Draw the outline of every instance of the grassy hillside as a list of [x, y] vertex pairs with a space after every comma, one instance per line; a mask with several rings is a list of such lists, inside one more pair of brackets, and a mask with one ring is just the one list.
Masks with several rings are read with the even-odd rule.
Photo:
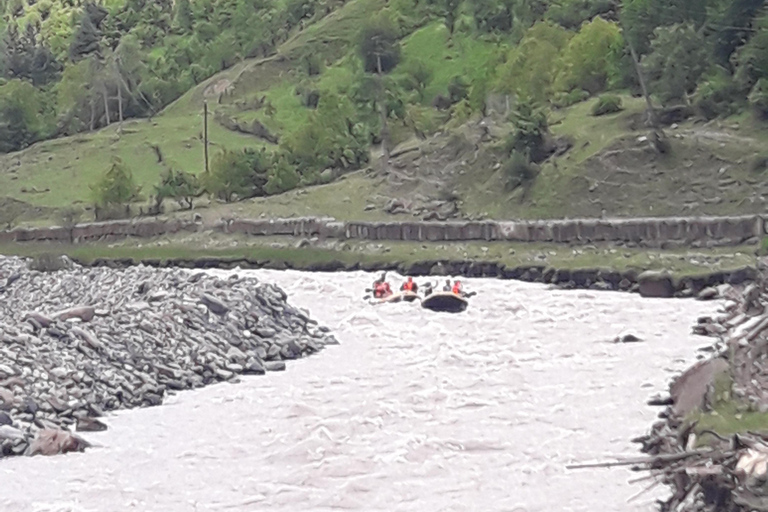
[[[164, 8], [173, 28], [167, 39], [149, 38], [140, 21], [132, 31], [141, 35], [142, 63], [155, 71], [179, 58], [177, 49], [207, 40], [197, 60], [211, 64], [212, 51], [231, 66], [197, 84], [150, 119], [130, 119], [102, 129], [36, 143], [29, 148], [0, 156], [0, 221], [4, 224], [56, 222], [67, 207], [88, 208], [93, 201], [91, 188], [117, 155], [127, 164], [143, 193], [137, 205], [147, 207], [163, 172], [173, 169], [200, 175], [203, 170], [203, 101], [208, 100], [210, 150], [212, 158], [222, 151], [263, 150], [285, 159], [302, 181], [299, 190], [227, 204], [201, 196], [195, 204], [207, 218], [232, 215], [329, 215], [346, 219], [519, 217], [523, 218], [614, 215], [726, 214], [764, 211], [766, 126], [759, 116], [762, 63], [752, 58], [762, 47], [762, 10], [753, 8], [731, 23], [753, 28], [747, 45], [729, 47], [734, 62], [749, 64], [750, 76], [736, 70], [724, 78], [711, 69], [690, 70], [697, 78], [689, 84], [676, 75], [652, 74], [654, 68], [669, 62], [669, 48], [694, 44], [698, 35], [668, 27], [676, 15], [681, 22], [711, 23], [715, 30], [732, 14], [720, 10], [717, 20], [690, 20], [670, 6], [669, 19], [641, 13], [639, 2], [623, 1], [629, 27], [650, 74], [656, 104], [692, 103], [689, 114], [666, 130], [670, 152], [661, 155], [647, 142], [648, 128], [642, 123], [645, 101], [626, 92], [636, 88], [622, 33], [614, 20], [616, 13], [598, 1], [541, 3], [542, 9], [524, 10], [518, 5], [504, 18], [460, 1], [451, 26], [445, 6], [416, 1], [352, 0], [304, 6], [310, 14], [293, 16], [299, 4], [279, 2], [270, 7], [280, 25], [274, 50], [243, 59], [244, 41], [227, 47], [224, 32], [205, 35], [218, 19], [238, 19], [239, 1], [233, 13], [223, 2], [207, 0], [191, 7], [193, 22], [186, 28], [179, 4]], [[393, 22], [400, 62], [384, 77], [384, 97], [394, 150], [390, 168], [381, 168], [376, 81], [364, 72], [358, 48], [360, 30], [382, 16]], [[529, 162], [530, 176], [510, 186], [510, 164], [517, 149], [510, 149], [523, 127], [518, 111], [529, 101], [545, 112], [544, 139], [559, 146], [555, 155]], [[327, 152], [347, 151], [362, 136], [371, 161], [340, 168]], [[608, 89], [621, 99], [621, 111], [596, 117], [591, 110]], [[717, 29], [702, 48], [716, 53], [726, 51]], [[104, 24], [132, 7], [131, 2], [114, 1]], [[323, 106], [335, 93], [340, 100], [334, 111]], [[325, 146], [341, 135], [349, 139], [332, 149]], [[356, 135], [333, 132], [347, 124]], [[0, 89], [0, 118], [7, 105]], [[277, 172], [269, 161], [265, 179]], [[314, 93], [321, 105], [306, 105]], [[47, 91], [61, 98], [58, 84]], [[648, 30], [663, 27], [656, 39]], [[449, 103], [434, 108], [440, 98]]]

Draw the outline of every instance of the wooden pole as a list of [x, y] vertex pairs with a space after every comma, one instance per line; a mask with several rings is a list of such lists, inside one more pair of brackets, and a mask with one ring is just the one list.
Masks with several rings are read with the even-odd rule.
[[208, 140], [208, 110], [207, 101], [204, 101], [204, 148], [205, 168], [205, 172], [208, 173], [209, 171]]

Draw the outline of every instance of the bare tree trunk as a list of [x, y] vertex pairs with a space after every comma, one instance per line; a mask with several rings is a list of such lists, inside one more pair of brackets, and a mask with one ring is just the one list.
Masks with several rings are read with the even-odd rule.
[[92, 95], [90, 99], [90, 109], [91, 113], [89, 129], [91, 131], [93, 131], [95, 127], [95, 99], [93, 95]]
[[105, 112], [106, 125], [109, 126], [110, 124], [109, 100], [106, 84], [105, 83], [102, 88], [102, 93], [104, 102]]
[[119, 121], [118, 134], [122, 134], [123, 120], [123, 109], [122, 100], [123, 102], [122, 93], [122, 85], [118, 83], [117, 92], [118, 107], [119, 117]]
[[390, 152], [389, 143], [389, 131], [387, 121], [387, 111], [386, 102], [384, 96], [384, 86], [382, 76], [381, 56], [377, 54], [378, 93], [379, 99], [378, 99], [382, 128], [381, 133], [383, 157], [383, 170], [388, 173], [389, 169]]

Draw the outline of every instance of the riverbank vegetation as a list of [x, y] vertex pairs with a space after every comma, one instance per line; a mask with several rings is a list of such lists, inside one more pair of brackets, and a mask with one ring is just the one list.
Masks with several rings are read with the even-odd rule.
[[[225, 203], [281, 194], [294, 188], [334, 182], [353, 170], [376, 165], [379, 157], [410, 141], [423, 146], [436, 134], [451, 134], [480, 119], [492, 117], [499, 131], [478, 142], [499, 160], [492, 176], [471, 164], [462, 179], [446, 180], [443, 189], [464, 187], [467, 206], [489, 203], [466, 184], [491, 180], [500, 192], [487, 208], [513, 202], [541, 217], [552, 209], [538, 205], [574, 187], [570, 180], [589, 171], [596, 158], [611, 150], [636, 156], [630, 165], [678, 168], [691, 160], [691, 138], [713, 136], [724, 151], [749, 152], [734, 160], [698, 143], [701, 159], [726, 158], [725, 168], [739, 173], [759, 156], [756, 148], [765, 140], [767, 66], [762, 57], [768, 28], [762, 0], [692, 2], [651, 0], [468, 0], [464, 1], [296, 0], [256, 4], [239, 0], [162, 1], [112, 0], [96, 3], [0, 1], [4, 14], [0, 98], [0, 150], [10, 152], [0, 163], [6, 171], [0, 179], [8, 197], [25, 205], [10, 223], [44, 217], [39, 208], [90, 207], [96, 202], [88, 190], [110, 169], [113, 157], [122, 157], [142, 191], [132, 213], [156, 214], [165, 207], [187, 209], [203, 196]], [[668, 143], [668, 157], [641, 156], [621, 138], [645, 131], [639, 76], [644, 76], [661, 126], [727, 118], [750, 132], [731, 136], [712, 126]], [[210, 170], [204, 171], [202, 101], [209, 100]], [[750, 208], [755, 199], [721, 208], [729, 212]], [[720, 208], [700, 201], [693, 212]], [[631, 49], [637, 52], [642, 74], [634, 67]], [[583, 135], [585, 125], [593, 126], [595, 134]]]

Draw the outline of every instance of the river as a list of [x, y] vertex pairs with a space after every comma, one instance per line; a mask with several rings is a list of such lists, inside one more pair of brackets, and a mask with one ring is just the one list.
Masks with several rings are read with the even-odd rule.
[[[366, 273], [239, 272], [277, 283], [288, 292], [291, 302], [310, 311], [313, 318], [332, 328], [341, 344], [306, 359], [288, 362], [287, 371], [186, 392], [170, 397], [164, 406], [110, 414], [108, 431], [84, 436], [98, 446], [84, 453], [52, 457], [17, 458], [0, 461], [0, 510], [18, 512], [158, 512], [243, 510], [294, 511], [504, 511], [513, 512], [602, 511], [651, 511], [661, 489], [626, 503], [645, 484], [627, 482], [638, 475], [623, 468], [567, 471], [564, 465], [620, 455], [639, 455], [630, 439], [646, 432], [659, 410], [644, 405], [649, 396], [665, 389], [670, 378], [695, 360], [696, 350], [707, 341], [689, 334], [697, 315], [713, 314], [718, 304], [675, 299], [643, 299], [636, 295], [608, 292], [550, 290], [541, 285], [489, 279], [464, 280], [467, 290], [479, 291], [465, 314], [435, 314], [410, 304], [362, 305], [361, 296], [373, 277]], [[645, 340], [641, 343], [613, 344], [612, 338], [629, 332]]]

